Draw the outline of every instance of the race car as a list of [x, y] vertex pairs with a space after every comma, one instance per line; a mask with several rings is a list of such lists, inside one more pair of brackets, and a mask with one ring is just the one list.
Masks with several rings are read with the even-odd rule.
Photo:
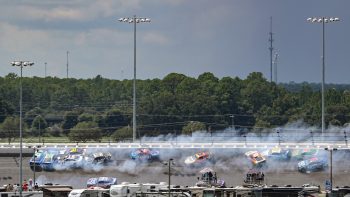
[[37, 149], [34, 154], [32, 158], [31, 158], [29, 162], [30, 168], [33, 171], [39, 172], [43, 170], [41, 165], [43, 162], [45, 158], [46, 152], [45, 150], [41, 149]]
[[328, 162], [326, 158], [314, 157], [307, 159], [299, 162], [298, 165], [298, 171], [300, 172], [307, 173], [312, 172], [321, 171], [328, 167]]
[[57, 149], [49, 149], [48, 151], [47, 149], [44, 160], [41, 165], [43, 170], [46, 171], [53, 171], [55, 170], [54, 163], [55, 165], [55, 160], [54, 160], [56, 155], [59, 154], [59, 150]]
[[107, 163], [112, 161], [112, 157], [111, 153], [107, 152], [95, 152], [97, 153], [92, 153], [87, 156], [86, 157], [86, 161], [87, 161], [93, 164], [107, 164]]
[[184, 162], [187, 165], [197, 165], [204, 164], [211, 161], [212, 159], [213, 158], [211, 153], [207, 151], [206, 152], [204, 151], [200, 151], [202, 152], [198, 152], [194, 155], [187, 157]]
[[144, 161], [148, 160], [158, 160], [159, 158], [159, 151], [153, 150], [146, 148], [142, 148], [135, 150], [130, 153], [130, 158], [134, 160]]
[[65, 152], [65, 154], [70, 155], [76, 155], [74, 154], [80, 155], [84, 155], [86, 151], [85, 149], [79, 148], [70, 148], [69, 150], [68, 148]]
[[[60, 156], [61, 161], [59, 163], [62, 165], [60, 166], [55, 166], [58, 168], [62, 170], [69, 169], [75, 169], [82, 168], [85, 162], [85, 154], [86, 150], [81, 148], [72, 148], [65, 150], [63, 154], [62, 153], [62, 152], [60, 153], [61, 157]], [[63, 158], [61, 158], [62, 156]], [[63, 161], [61, 160], [63, 159]]]
[[110, 188], [111, 185], [113, 185], [117, 184], [117, 178], [113, 177], [98, 177], [94, 178], [89, 178], [87, 182], [87, 186], [88, 188], [95, 187], [99, 187], [107, 189]]
[[267, 157], [268, 159], [279, 160], [279, 161], [286, 160], [290, 160], [292, 155], [291, 151], [288, 149], [283, 149], [277, 146], [265, 152], [263, 152], [263, 155]]
[[69, 155], [65, 158], [63, 164], [61, 165], [63, 165], [65, 169], [75, 169], [82, 168], [84, 164], [85, 160], [84, 162], [84, 156], [80, 154], [73, 154]]
[[263, 166], [266, 162], [266, 159], [265, 158], [260, 152], [256, 151], [249, 151], [245, 153], [245, 154], [254, 166], [258, 166], [259, 167]]
[[292, 152], [292, 158], [293, 158], [297, 160], [303, 160], [308, 159], [314, 157], [318, 154], [318, 150], [316, 149], [297, 149]]

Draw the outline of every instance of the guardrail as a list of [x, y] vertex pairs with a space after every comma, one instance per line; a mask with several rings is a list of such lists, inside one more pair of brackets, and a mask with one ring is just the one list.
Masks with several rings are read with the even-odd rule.
[[[297, 149], [311, 148], [318, 149], [330, 148], [345, 149], [350, 149], [350, 146], [343, 143], [328, 143], [326, 142], [309, 144], [311, 143], [298, 143], [290, 142], [286, 143], [266, 142], [227, 142], [215, 143], [217, 142], [209, 143], [180, 142], [177, 143], [169, 142], [145, 142], [141, 143], [74, 143], [64, 144], [48, 143], [43, 145], [41, 144], [23, 144], [23, 149], [32, 149], [33, 147], [44, 148], [71, 148], [75, 147], [86, 148], [96, 148], [129, 149], [146, 148], [169, 149], [191, 149], [195, 148], [200, 149], [206, 148], [205, 149], [217, 148], [230, 149], [240, 148], [249, 149], [263, 149], [278, 146], [282, 148]], [[0, 149], [19, 149], [19, 144], [0, 144]]]

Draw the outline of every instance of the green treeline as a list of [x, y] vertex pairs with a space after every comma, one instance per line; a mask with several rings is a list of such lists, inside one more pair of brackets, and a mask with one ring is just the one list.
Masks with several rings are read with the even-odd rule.
[[[204, 73], [196, 78], [189, 77], [182, 74], [172, 73], [161, 79], [137, 80], [137, 136], [156, 136], [160, 134], [189, 134], [196, 130], [204, 130], [212, 132], [227, 129], [234, 125], [235, 129], [253, 132], [258, 129], [279, 127], [291, 122], [300, 120], [312, 126], [320, 126], [321, 112], [321, 93], [315, 84], [304, 83], [300, 84], [291, 83], [277, 85], [266, 80], [261, 73], [253, 72], [245, 79], [226, 77], [219, 79], [211, 73]], [[63, 79], [52, 77], [41, 78], [37, 77], [30, 78], [22, 77], [23, 97], [23, 120], [24, 136], [68, 136], [71, 141], [78, 141], [98, 140], [104, 137], [110, 137], [116, 140], [132, 137], [132, 102], [133, 80], [117, 80], [105, 79], [99, 75], [91, 79]], [[0, 77], [0, 138], [6, 138], [10, 142], [18, 136], [20, 88], [20, 77], [13, 73], [11, 73], [4, 77]], [[326, 111], [326, 125], [333, 125], [342, 126], [350, 121], [350, 93], [347, 86], [341, 86], [341, 88], [327, 88], [325, 95]]]

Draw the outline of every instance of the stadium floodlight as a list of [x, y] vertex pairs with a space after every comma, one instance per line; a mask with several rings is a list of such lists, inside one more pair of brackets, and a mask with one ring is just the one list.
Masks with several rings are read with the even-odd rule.
[[[19, 180], [20, 184], [22, 184], [23, 176], [23, 158], [22, 154], [23, 150], [22, 140], [23, 142], [22, 131], [22, 93], [22, 71], [23, 67], [30, 66], [34, 65], [34, 63], [29, 61], [15, 61], [11, 62], [12, 67], [13, 66], [19, 66], [20, 68], [20, 121], [19, 125], [20, 129], [20, 137], [19, 135], [20, 141], [20, 159]], [[22, 187], [19, 187], [19, 196], [22, 197]]]
[[309, 17], [307, 20], [308, 21], [312, 23], [319, 22], [317, 23], [322, 23], [322, 88], [321, 86], [322, 97], [321, 102], [322, 102], [321, 106], [322, 110], [322, 121], [321, 119], [322, 128], [321, 133], [322, 131], [322, 136], [323, 136], [325, 128], [325, 100], [324, 90], [325, 76], [325, 24], [328, 23], [339, 21], [339, 18], [337, 17], [329, 17], [331, 18], [323, 17], [314, 17], [311, 21]]
[[[126, 22], [135, 24], [134, 25], [134, 71], [133, 90], [133, 142], [135, 142], [136, 138], [136, 116], [136, 24], [139, 23], [148, 22], [152, 21], [148, 18], [142, 17], [136, 17], [136, 15], [132, 16], [134, 17], [122, 18], [121, 18], [117, 21], [122, 22]], [[140, 145], [141, 143], [141, 135], [139, 135], [140, 139]]]

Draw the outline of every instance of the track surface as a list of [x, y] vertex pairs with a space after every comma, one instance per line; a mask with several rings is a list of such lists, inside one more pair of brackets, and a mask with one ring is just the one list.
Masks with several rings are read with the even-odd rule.
[[[75, 188], [85, 188], [87, 179], [91, 177], [108, 176], [113, 177], [117, 177], [119, 183], [126, 181], [131, 183], [138, 182], [142, 183], [151, 182], [156, 183], [168, 181], [168, 166], [163, 164], [162, 161], [168, 161], [169, 158], [174, 158], [174, 164], [170, 166], [172, 174], [171, 179], [171, 184], [193, 186], [197, 180], [197, 177], [200, 176], [199, 172], [204, 166], [193, 168], [183, 165], [184, 158], [198, 151], [191, 148], [191, 150], [161, 150], [161, 161], [149, 163], [139, 163], [128, 159], [128, 154], [131, 150], [116, 150], [112, 152], [114, 160], [111, 164], [103, 168], [89, 169], [70, 170], [51, 172], [36, 172], [35, 175], [38, 183], [43, 184], [49, 182], [55, 184], [66, 184], [71, 185]], [[265, 176], [265, 183], [268, 185], [277, 185], [281, 186], [289, 184], [295, 186], [300, 186], [306, 183], [313, 183], [319, 185], [323, 188], [325, 180], [329, 178], [329, 169], [319, 172], [314, 172], [306, 174], [300, 173], [296, 170], [297, 162], [292, 160], [288, 162], [274, 161], [268, 161], [268, 167], [264, 170]], [[217, 149], [211, 150], [215, 156], [216, 163], [207, 165], [215, 170], [219, 179], [225, 180], [227, 186], [233, 186], [242, 185], [245, 174], [251, 167], [244, 154], [245, 150], [228, 150]], [[333, 182], [334, 186], [339, 186], [350, 185], [350, 153], [343, 151], [335, 151], [333, 154]], [[0, 157], [0, 185], [19, 183], [19, 157]], [[23, 161], [23, 179], [33, 178], [34, 174], [30, 169], [28, 164], [29, 158], [24, 156]]]

